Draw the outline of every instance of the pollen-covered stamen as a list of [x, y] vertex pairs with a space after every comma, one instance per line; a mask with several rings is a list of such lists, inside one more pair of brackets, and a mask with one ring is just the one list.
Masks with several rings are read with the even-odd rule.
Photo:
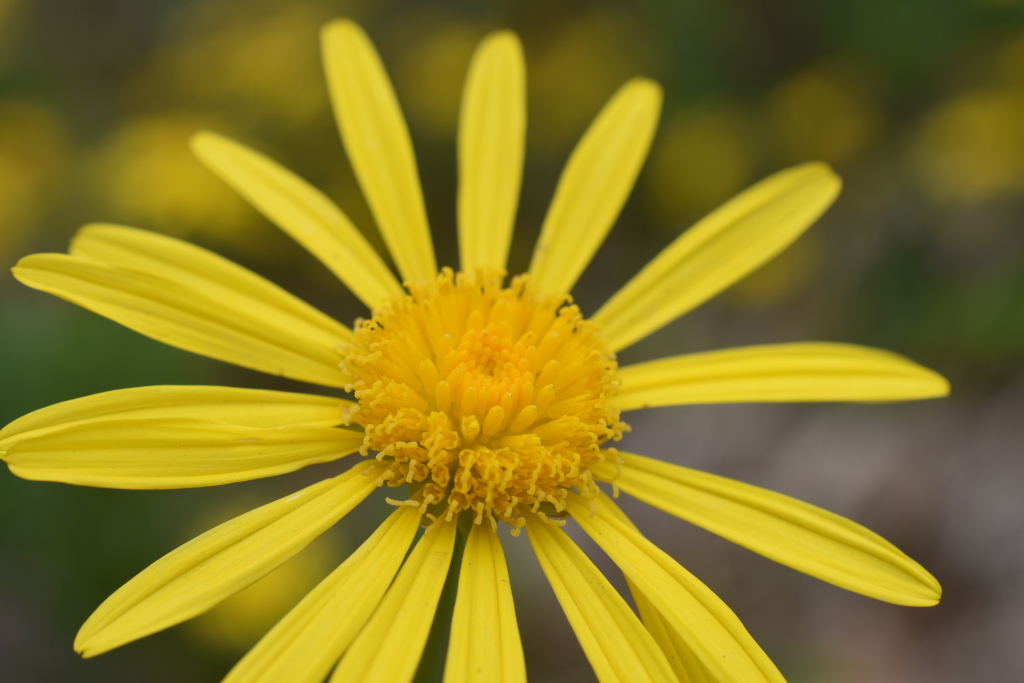
[[628, 429], [606, 399], [617, 391], [615, 358], [601, 338], [597, 327], [585, 320], [567, 296], [540, 295], [531, 289], [524, 275], [503, 290], [501, 272], [481, 273], [473, 278], [444, 269], [435, 286], [412, 286], [411, 294], [389, 300], [367, 321], [357, 321], [353, 342], [343, 349], [343, 367], [350, 373], [357, 403], [346, 418], [365, 427], [364, 456], [375, 450], [378, 461], [391, 464], [389, 485], [411, 484], [416, 502], [448, 518], [469, 509], [475, 523], [505, 521], [519, 531], [526, 511], [542, 516], [564, 510], [567, 493], [573, 486], [585, 495], [597, 494], [590, 467], [604, 458], [600, 445]]

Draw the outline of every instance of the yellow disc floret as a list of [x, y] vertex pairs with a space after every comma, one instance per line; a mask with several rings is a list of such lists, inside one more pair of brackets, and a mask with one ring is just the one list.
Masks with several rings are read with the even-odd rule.
[[606, 458], [599, 445], [619, 438], [627, 428], [607, 399], [617, 391], [616, 361], [594, 324], [586, 321], [567, 295], [545, 295], [532, 290], [525, 275], [515, 279], [509, 288], [502, 288], [502, 272], [478, 273], [474, 278], [444, 269], [434, 285], [410, 286], [411, 294], [393, 298], [377, 309], [370, 320], [358, 320], [353, 341], [343, 349], [342, 367], [353, 377], [349, 387], [358, 401], [346, 417], [365, 428], [363, 455], [376, 451], [376, 458], [390, 467], [384, 476], [390, 486], [410, 485], [412, 503], [448, 519], [466, 510], [475, 523], [505, 521], [517, 534], [527, 512], [544, 516], [562, 512], [571, 487], [588, 496], [597, 494], [590, 468]]

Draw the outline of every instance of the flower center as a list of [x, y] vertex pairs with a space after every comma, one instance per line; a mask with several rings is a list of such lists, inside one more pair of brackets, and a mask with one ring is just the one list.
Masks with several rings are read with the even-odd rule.
[[617, 392], [616, 361], [593, 323], [587, 322], [567, 295], [544, 295], [532, 290], [525, 275], [514, 279], [510, 287], [502, 288], [502, 273], [495, 271], [470, 276], [444, 269], [435, 285], [410, 286], [411, 294], [390, 299], [367, 320], [357, 321], [353, 341], [343, 349], [343, 366], [353, 379], [346, 389], [354, 392], [357, 402], [345, 418], [364, 427], [363, 455], [376, 450], [378, 460], [390, 466], [384, 477], [390, 486], [410, 484], [410, 505], [419, 505], [427, 515], [452, 517], [466, 511], [474, 523], [505, 521], [517, 535], [527, 512], [545, 517], [563, 512], [568, 491], [574, 487], [585, 496], [597, 495], [590, 467], [606, 458], [599, 445], [629, 430], [606, 400]]

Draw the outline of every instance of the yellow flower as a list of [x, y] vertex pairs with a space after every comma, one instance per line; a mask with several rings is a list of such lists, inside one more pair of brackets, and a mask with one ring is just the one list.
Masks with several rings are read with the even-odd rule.
[[[472, 59], [460, 111], [458, 208], [461, 273], [437, 269], [409, 134], [379, 57], [363, 31], [347, 20], [325, 26], [322, 42], [330, 90], [346, 150], [406, 287], [401, 284], [339, 209], [324, 195], [262, 155], [209, 132], [195, 136], [192, 147], [205, 163], [334, 271], [373, 312], [351, 330], [242, 267], [174, 238], [119, 226], [87, 225], [73, 240], [69, 254], [29, 255], [14, 270], [21, 282], [67, 299], [165, 343], [249, 368], [353, 392], [355, 401], [313, 395], [217, 387], [156, 386], [114, 391], [57, 404], [21, 418], [0, 431], [0, 454], [18, 476], [84, 485], [148, 489], [216, 485], [278, 474], [359, 451], [369, 456], [348, 470], [220, 525], [160, 559], [107, 599], [82, 627], [74, 647], [88, 658], [199, 615], [284, 563], [381, 485], [408, 487], [388, 520], [269, 632], [230, 672], [228, 681], [320, 681], [333, 670], [332, 681], [409, 681], [417, 668], [458, 539], [465, 538], [445, 671], [445, 681], [520, 681], [525, 669], [504, 556], [496, 531], [502, 522], [526, 534], [600, 681], [779, 681], [782, 676], [726, 605], [698, 580], [647, 540], [598, 486], [599, 481], [791, 567], [852, 591], [901, 605], [933, 605], [941, 587], [924, 569], [886, 541], [851, 521], [774, 492], [602, 446], [627, 429], [619, 414], [648, 406], [744, 401], [893, 401], [945, 395], [948, 383], [936, 374], [892, 353], [842, 344], [779, 344], [680, 356], [618, 368], [615, 353], [699, 305], [782, 250], [826, 210], [839, 191], [839, 179], [821, 163], [781, 171], [747, 190], [680, 236], [587, 321], [567, 295], [617, 217], [649, 148], [660, 107], [660, 87], [645, 79], [630, 80], [614, 95], [579, 142], [562, 174], [527, 275], [501, 285], [519, 192], [525, 131], [524, 65], [518, 38], [506, 31], [487, 36]], [[640, 613], [640, 619], [560, 527], [570, 515], [624, 571]], [[413, 547], [418, 525], [429, 527]]]

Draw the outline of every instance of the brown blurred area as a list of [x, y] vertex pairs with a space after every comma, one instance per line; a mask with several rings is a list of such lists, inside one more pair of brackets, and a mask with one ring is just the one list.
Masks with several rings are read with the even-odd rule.
[[[573, 293], [589, 314], [682, 230], [740, 189], [782, 167], [815, 158], [832, 164], [844, 178], [844, 194], [820, 222], [783, 255], [708, 304], [622, 353], [621, 362], [743, 344], [807, 340], [845, 341], [889, 348], [936, 369], [954, 383], [951, 398], [914, 404], [680, 407], [629, 414], [628, 449], [774, 489], [841, 513], [882, 534], [931, 570], [945, 587], [941, 605], [921, 610], [874, 602], [786, 569], [639, 503], [622, 501], [642, 529], [727, 601], [791, 681], [1000, 683], [1024, 680], [1024, 5], [1010, 0], [640, 0], [636, 2], [228, 0], [0, 0], [0, 424], [54, 402], [116, 388], [164, 383], [307, 388], [173, 350], [14, 281], [7, 269], [28, 252], [62, 251], [80, 225], [101, 220], [180, 236], [231, 257], [347, 322], [367, 312], [328, 271], [249, 207], [193, 158], [185, 143], [195, 130], [214, 129], [264, 151], [329, 193], [380, 250], [384, 249], [334, 129], [321, 71], [318, 28], [328, 19], [348, 15], [363, 24], [383, 55], [412, 130], [439, 262], [456, 266], [454, 144], [461, 87], [472, 48], [490, 30], [509, 27], [521, 35], [528, 64], [528, 156], [510, 270], [524, 270], [561, 167], [589, 121], [621, 82], [640, 73], [662, 82], [667, 100], [649, 160], [618, 224]], [[280, 616], [368, 534], [388, 508], [375, 497], [280, 570], [195, 621], [86, 662], [70, 649], [78, 626], [110, 592], [162, 554], [222, 520], [313, 481], [345, 464], [318, 466], [276, 479], [201, 490], [149, 492], [112, 491], [24, 481], [0, 470], [0, 677], [10, 681], [215, 681]], [[590, 681], [593, 675], [524, 538], [504, 536], [531, 681]], [[615, 582], [622, 576], [576, 529], [573, 533]]]

